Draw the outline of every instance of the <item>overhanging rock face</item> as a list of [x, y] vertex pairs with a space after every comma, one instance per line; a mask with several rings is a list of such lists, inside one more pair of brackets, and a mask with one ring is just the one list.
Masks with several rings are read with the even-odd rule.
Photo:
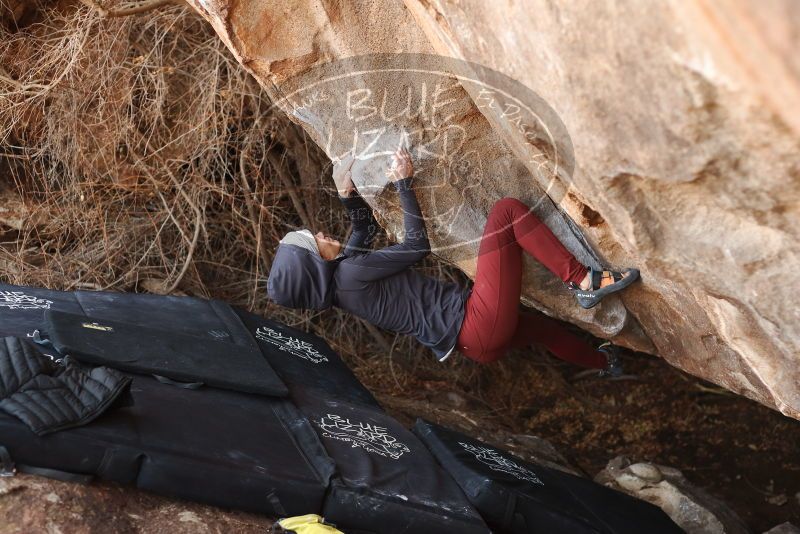
[[[365, 149], [353, 168], [354, 179], [389, 231], [400, 231], [402, 218], [390, 191], [382, 190], [387, 155], [406, 135], [413, 146], [431, 149], [415, 153], [420, 201], [437, 255], [474, 275], [477, 239], [492, 201], [511, 195], [527, 201], [583, 262], [640, 267], [643, 282], [590, 312], [578, 308], [560, 282], [530, 260], [524, 282], [524, 302], [631, 348], [658, 354], [674, 365], [799, 418], [800, 414], [800, 309], [789, 287], [800, 264], [797, 241], [800, 225], [800, 61], [794, 53], [800, 33], [800, 6], [791, 0], [779, 0], [760, 6], [744, 1], [709, 2], [698, 0], [650, 5], [632, 0], [610, 4], [585, 1], [563, 3], [412, 0], [335, 4], [314, 0], [254, 1], [192, 0], [193, 7], [211, 22], [222, 39], [271, 96], [334, 160], [354, 145]], [[437, 93], [442, 108], [429, 107], [430, 114], [390, 113], [380, 107], [386, 95], [391, 108], [410, 94], [415, 105], [421, 102], [424, 87], [430, 104]], [[533, 105], [522, 129], [516, 111], [502, 100], [505, 88]], [[309, 91], [313, 80], [332, 80], [337, 69], [342, 76], [333, 84]], [[432, 54], [446, 57], [440, 70], [429, 68]], [[370, 54], [364, 70], [364, 63], [340, 61]], [[375, 144], [366, 143], [366, 133], [377, 129]], [[450, 79], [440, 73], [449, 66], [458, 71]]]

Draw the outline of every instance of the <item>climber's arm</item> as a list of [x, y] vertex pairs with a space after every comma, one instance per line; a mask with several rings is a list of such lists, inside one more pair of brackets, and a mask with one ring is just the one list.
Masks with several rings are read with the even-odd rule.
[[352, 233], [344, 249], [343, 254], [348, 257], [369, 251], [378, 229], [377, 223], [374, 219], [371, 209], [360, 195], [352, 179], [352, 169], [355, 159], [352, 153], [335, 162], [332, 176], [338, 192], [339, 199], [347, 210], [352, 224]]
[[344, 255], [349, 257], [358, 254], [368, 252], [378, 231], [379, 227], [373, 215], [372, 210], [363, 198], [355, 191], [347, 196], [339, 196], [342, 203], [348, 211], [352, 226], [352, 231], [350, 236], [344, 249]]
[[365, 282], [371, 282], [397, 273], [414, 265], [430, 253], [430, 248], [424, 221], [412, 184], [413, 175], [393, 182], [399, 194], [404, 217], [405, 238], [403, 242], [348, 259], [347, 264], [347, 270], [350, 277], [354, 280]]

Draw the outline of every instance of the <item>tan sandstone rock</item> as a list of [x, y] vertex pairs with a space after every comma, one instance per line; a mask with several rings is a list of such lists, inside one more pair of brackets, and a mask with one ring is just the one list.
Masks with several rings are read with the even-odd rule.
[[[396, 108], [407, 97], [406, 88], [428, 87], [430, 97], [445, 76], [431, 73], [427, 61], [392, 54], [434, 54], [471, 62], [439, 87], [449, 92], [452, 102], [427, 116], [385, 115], [358, 123], [359, 142], [370, 128], [382, 130], [369, 155], [356, 163], [353, 176], [392, 233], [401, 229], [401, 217], [383, 177], [387, 156], [405, 132], [417, 130], [411, 145], [435, 147], [429, 153], [415, 151], [418, 192], [436, 254], [474, 276], [476, 243], [491, 202], [506, 195], [527, 201], [583, 263], [640, 267], [643, 281], [590, 311], [579, 309], [561, 283], [532, 260], [527, 263], [523, 302], [622, 344], [659, 355], [675, 366], [800, 418], [800, 307], [789, 288], [800, 265], [797, 241], [800, 216], [800, 55], [800, 4], [791, 0], [752, 2], [744, 0], [700, 0], [592, 2], [445, 0], [366, 1], [333, 3], [316, 0], [190, 0], [194, 8], [209, 20], [225, 43], [279, 105], [335, 159], [349, 149], [348, 136], [359, 119], [341, 89], [377, 105], [385, 95]], [[519, 128], [507, 103], [491, 105], [485, 87], [522, 89], [479, 65], [515, 79], [544, 100], [531, 129]], [[369, 63], [376, 68], [359, 71], [360, 62], [314, 71], [332, 61], [375, 53], [387, 54]], [[308, 91], [312, 81], [340, 73], [346, 81], [328, 91]]]

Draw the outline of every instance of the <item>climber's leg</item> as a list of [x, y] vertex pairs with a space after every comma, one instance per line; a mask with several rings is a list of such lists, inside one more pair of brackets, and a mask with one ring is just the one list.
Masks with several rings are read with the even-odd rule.
[[601, 369], [607, 366], [607, 358], [605, 354], [595, 349], [588, 343], [571, 332], [557, 321], [541, 313], [536, 312], [532, 313], [523, 312], [518, 315], [517, 327], [509, 344], [509, 348], [525, 348], [534, 343], [541, 344], [558, 358], [580, 366]]
[[[531, 211], [529, 207], [519, 200], [511, 197], [506, 197], [496, 202], [492, 208], [489, 215], [493, 234], [499, 235], [498, 239], [492, 239], [487, 246], [487, 251], [498, 245], [506, 242], [501, 236], [514, 240], [528, 253], [565, 282], [573, 282], [579, 285], [587, 273], [587, 268], [578, 261], [564, 246], [546, 225]], [[484, 230], [484, 239], [487, 237]]]
[[499, 359], [505, 354], [508, 344], [516, 330], [521, 286], [522, 264], [522, 249], [517, 242], [512, 228], [506, 223], [507, 217], [501, 210], [492, 209], [488, 218], [480, 245], [476, 272], [471, 294], [466, 303], [465, 315], [459, 335], [457, 347], [460, 352], [470, 358], [482, 363], [486, 363]]
[[[503, 356], [515, 338], [524, 346], [535, 341], [543, 343], [561, 358], [583, 365], [595, 367], [603, 356], [554, 322], [553, 332], [544, 332], [544, 328], [532, 324], [535, 320], [525, 317], [526, 324], [532, 327], [536, 338], [527, 343], [518, 330], [523, 250], [538, 260], [565, 282], [578, 284], [585, 278], [587, 270], [560, 242], [550, 229], [535, 216], [526, 205], [517, 199], [507, 197], [496, 202], [490, 211], [480, 244], [475, 281], [471, 294], [466, 304], [465, 316], [458, 340], [458, 350], [472, 359], [482, 362], [493, 361]], [[542, 324], [552, 325], [543, 319]], [[603, 367], [605, 359], [598, 366]]]
[[619, 272], [607, 270], [601, 271], [587, 270], [563, 245], [547, 226], [540, 221], [523, 202], [518, 199], [507, 197], [496, 202], [490, 213], [497, 227], [495, 231], [503, 233], [511, 229], [516, 240], [523, 249], [558, 276], [574, 290], [579, 304], [585, 308], [590, 308], [598, 304], [604, 297], [627, 287], [639, 277], [639, 270], [630, 268]]

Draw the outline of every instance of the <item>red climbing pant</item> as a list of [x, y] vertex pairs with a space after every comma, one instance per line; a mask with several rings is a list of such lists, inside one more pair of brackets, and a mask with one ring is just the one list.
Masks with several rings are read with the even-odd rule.
[[559, 358], [586, 367], [601, 368], [606, 365], [606, 357], [556, 321], [538, 312], [524, 313], [519, 312], [522, 272], [522, 252], [527, 252], [565, 282], [580, 283], [586, 274], [586, 268], [563, 246], [555, 235], [520, 200], [507, 197], [496, 202], [490, 211], [480, 244], [475, 279], [471, 294], [467, 300], [464, 320], [458, 337], [457, 350], [477, 362], [486, 363], [499, 359], [511, 348], [523, 348], [535, 343], [543, 345]]

